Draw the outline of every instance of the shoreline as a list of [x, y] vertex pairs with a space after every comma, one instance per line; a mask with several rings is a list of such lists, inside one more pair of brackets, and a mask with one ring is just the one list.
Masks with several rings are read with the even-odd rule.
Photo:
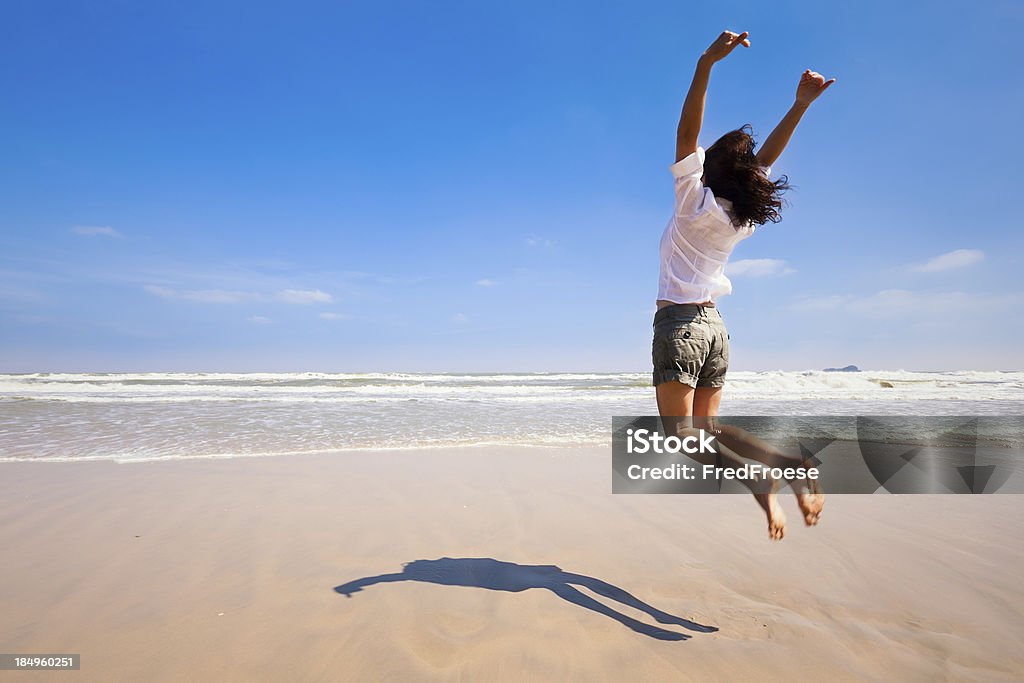
[[[1024, 508], [1013, 496], [830, 496], [820, 527], [803, 528], [791, 498], [782, 501], [790, 523], [783, 542], [769, 542], [762, 516], [749, 496], [612, 496], [609, 448], [481, 448], [477, 450], [369, 451], [332, 456], [201, 459], [138, 463], [68, 462], [53, 468], [26, 461], [1, 465], [7, 486], [0, 489], [0, 544], [5, 550], [0, 638], [9, 652], [80, 652], [83, 680], [377, 680], [545, 680], [700, 679], [767, 680], [798, 677], [1015, 680], [1024, 669], [1014, 636], [1024, 625], [1024, 552], [1019, 541]], [[334, 589], [369, 579], [350, 598]]]
[[387, 455], [393, 453], [404, 453], [421, 451], [436, 452], [454, 451], [458, 452], [475, 451], [489, 451], [495, 449], [514, 451], [601, 451], [611, 454], [612, 445], [591, 443], [566, 445], [493, 443], [474, 443], [458, 445], [445, 444], [433, 446], [401, 446], [334, 448], [319, 450], [263, 453], [186, 455], [161, 456], [149, 458], [125, 458], [119, 459], [115, 456], [90, 456], [71, 458], [54, 458], [44, 457], [31, 459], [19, 458], [0, 458], [0, 466], [18, 464], [66, 464], [109, 463], [117, 465], [136, 465], [181, 462], [222, 461], [256, 459], [320, 457], [341, 457], [357, 455]]

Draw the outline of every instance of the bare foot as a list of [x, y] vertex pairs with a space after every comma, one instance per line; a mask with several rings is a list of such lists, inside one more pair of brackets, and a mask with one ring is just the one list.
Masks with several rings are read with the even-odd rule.
[[773, 540], [782, 540], [784, 536], [786, 518], [777, 500], [776, 494], [772, 493], [770, 494], [754, 494], [755, 499], [765, 512], [767, 517], [769, 533], [769, 537]]
[[796, 496], [800, 509], [804, 516], [805, 524], [810, 527], [818, 524], [825, 501], [825, 497], [823, 493], [803, 493]]

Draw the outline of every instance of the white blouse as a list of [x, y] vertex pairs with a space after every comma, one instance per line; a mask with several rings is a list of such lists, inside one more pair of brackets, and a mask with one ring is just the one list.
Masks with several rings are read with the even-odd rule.
[[[712, 301], [731, 292], [732, 285], [724, 270], [728, 258], [737, 244], [754, 233], [756, 226], [752, 224], [740, 227], [734, 226], [731, 216], [731, 201], [717, 197], [701, 183], [705, 150], [698, 146], [698, 150], [669, 167], [675, 179], [675, 204], [674, 213], [663, 234], [660, 245], [660, 269], [658, 299], [679, 303], [698, 303]], [[770, 173], [770, 168], [764, 168], [765, 174]]]

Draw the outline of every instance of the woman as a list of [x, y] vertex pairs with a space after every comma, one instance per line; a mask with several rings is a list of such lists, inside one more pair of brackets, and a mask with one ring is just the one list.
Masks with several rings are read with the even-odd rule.
[[[723, 32], [699, 58], [678, 126], [675, 163], [670, 167], [675, 180], [675, 211], [661, 239], [659, 288], [652, 352], [658, 409], [662, 417], [717, 416], [729, 360], [729, 337], [715, 300], [731, 292], [732, 286], [723, 269], [735, 245], [753, 234], [758, 225], [780, 221], [781, 195], [788, 187], [785, 179], [769, 180], [769, 167], [779, 157], [808, 106], [835, 81], [807, 69], [801, 76], [794, 104], [757, 152], [749, 125], [726, 134], [705, 151], [698, 144], [711, 68], [740, 45], [749, 48], [748, 32], [739, 33]], [[781, 539], [784, 532], [784, 516], [773, 494], [754, 494], [768, 518], [770, 538]], [[817, 523], [823, 497], [805, 492], [797, 496], [808, 526]], [[719, 432], [719, 441], [735, 451], [749, 455], [744, 447], [749, 444], [738, 430], [722, 428], [728, 433]], [[678, 421], [670, 421], [677, 429], [685, 426]], [[754, 448], [763, 451], [763, 443]]]

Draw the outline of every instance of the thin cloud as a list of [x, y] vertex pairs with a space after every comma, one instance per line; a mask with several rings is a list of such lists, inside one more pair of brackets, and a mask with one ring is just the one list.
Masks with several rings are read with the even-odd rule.
[[1019, 293], [990, 294], [980, 295], [957, 291], [940, 292], [897, 289], [886, 289], [865, 296], [845, 295], [835, 295], [800, 299], [790, 307], [796, 310], [813, 311], [835, 311], [882, 318], [924, 318], [948, 315], [950, 310], [965, 310], [994, 312], [1019, 307], [1022, 297]]
[[286, 289], [275, 294], [274, 298], [287, 303], [298, 304], [325, 303], [333, 303], [333, 298], [330, 294], [318, 289], [314, 290], [304, 290]]
[[0, 301], [37, 303], [45, 301], [47, 297], [40, 291], [30, 288], [0, 284]]
[[113, 228], [109, 226], [76, 226], [71, 229], [74, 234], [87, 237], [99, 237], [97, 236], [117, 238], [123, 237], [123, 235]]
[[172, 299], [189, 301], [201, 303], [230, 304], [259, 300], [259, 296], [252, 292], [216, 289], [198, 290], [177, 290], [167, 287], [148, 285], [143, 288], [149, 293], [164, 299]]
[[745, 259], [729, 263], [726, 268], [727, 274], [732, 277], [748, 277], [752, 278], [778, 276], [791, 274], [797, 271], [788, 266], [786, 261], [779, 259]]
[[333, 312], [321, 312], [318, 317], [325, 320], [346, 320], [351, 318], [351, 316], [344, 314]]
[[551, 247], [556, 243], [552, 240], [535, 235], [531, 235], [526, 238], [525, 242], [527, 246], [536, 248], [537, 247]]
[[798, 310], [812, 311], [817, 310], [834, 310], [839, 308], [850, 301], [853, 297], [846, 295], [827, 295], [829, 296], [811, 297], [804, 298], [795, 302], [792, 306], [793, 309]]
[[273, 323], [273, 320], [267, 317], [258, 315], [254, 315], [247, 318], [247, 321], [256, 324], [264, 325]]
[[976, 297], [960, 291], [946, 292], [925, 292], [897, 289], [886, 289], [866, 297], [854, 299], [847, 304], [847, 308], [860, 314], [876, 314], [884, 316], [911, 315], [943, 313], [970, 305]]
[[452, 317], [452, 321], [458, 324], [465, 324], [469, 322], [469, 317], [462, 313], [458, 313]]
[[935, 257], [922, 264], [911, 266], [911, 271], [927, 273], [944, 271], [971, 266], [984, 260], [984, 254], [981, 250], [967, 249], [959, 249]]
[[320, 290], [301, 290], [287, 289], [268, 295], [251, 291], [218, 289], [180, 290], [162, 286], [148, 285], [143, 288], [149, 293], [164, 299], [190, 301], [199, 303], [220, 304], [233, 304], [247, 302], [277, 302], [301, 305], [317, 303], [333, 303], [333, 297], [329, 294]]
[[485, 278], [477, 281], [477, 286], [488, 287], [496, 286], [497, 282], [496, 281], [489, 279]]

